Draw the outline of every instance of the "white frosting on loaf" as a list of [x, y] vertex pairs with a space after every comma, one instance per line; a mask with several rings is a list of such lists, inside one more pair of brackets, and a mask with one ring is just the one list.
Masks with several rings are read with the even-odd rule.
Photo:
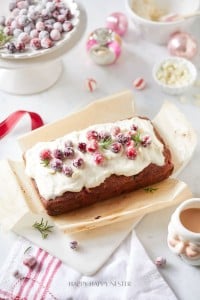
[[[26, 167], [25, 169], [28, 176], [34, 179], [39, 191], [40, 195], [47, 200], [53, 199], [63, 194], [68, 191], [73, 192], [77, 192], [81, 191], [83, 187], [90, 188], [98, 186], [113, 174], [128, 176], [132, 176], [137, 174], [150, 164], [153, 163], [160, 166], [164, 165], [163, 144], [159, 141], [154, 132], [152, 124], [149, 120], [134, 117], [134, 118], [113, 123], [100, 124], [94, 125], [84, 130], [70, 133], [65, 136], [50, 142], [40, 142], [30, 149], [25, 154]], [[113, 128], [120, 127], [120, 133], [125, 135], [130, 134], [131, 128], [133, 124], [138, 128], [137, 132], [141, 141], [145, 136], [149, 136], [151, 142], [145, 146], [132, 140], [130, 145], [134, 145], [137, 155], [132, 159], [128, 158], [126, 153], [128, 145], [121, 145], [121, 149], [118, 153], [114, 153], [111, 149], [112, 143], [116, 142], [117, 136], [112, 134], [107, 147], [103, 147], [98, 140], [98, 149], [94, 152], [87, 151], [84, 153], [78, 149], [79, 142], [88, 144], [92, 140], [88, 140], [87, 133], [92, 130], [98, 132], [113, 132]], [[67, 158], [62, 159], [63, 165], [68, 166], [73, 170], [72, 176], [67, 176], [60, 170], [54, 170], [47, 162], [46, 166], [41, 159], [41, 152], [48, 148], [52, 153], [56, 149], [63, 151], [70, 140], [72, 142], [75, 155], [73, 159]], [[73, 166], [73, 160], [77, 158], [81, 158], [85, 161], [83, 167], [78, 168]], [[100, 153], [104, 158], [102, 163], [98, 164], [94, 161], [95, 153]], [[135, 133], [133, 129], [131, 134]]]

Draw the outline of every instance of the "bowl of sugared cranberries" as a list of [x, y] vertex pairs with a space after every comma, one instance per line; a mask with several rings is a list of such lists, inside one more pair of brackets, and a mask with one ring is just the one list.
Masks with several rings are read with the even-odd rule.
[[80, 13], [78, 6], [73, 0], [9, 0], [11, 2], [3, 1], [1, 5], [0, 20], [0, 58], [29, 58], [42, 55], [51, 52], [65, 44], [72, 36], [77, 29], [80, 21], [79, 17]]

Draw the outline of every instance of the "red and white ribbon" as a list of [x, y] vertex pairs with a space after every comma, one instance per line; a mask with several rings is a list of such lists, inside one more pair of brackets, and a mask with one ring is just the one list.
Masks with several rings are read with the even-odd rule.
[[20, 110], [15, 112], [14, 112], [7, 117], [4, 121], [0, 122], [0, 139], [6, 136], [16, 125], [23, 116], [27, 114], [30, 116], [31, 122], [31, 129], [33, 130], [37, 128], [42, 126], [44, 123], [42, 119], [38, 113], [22, 110]]

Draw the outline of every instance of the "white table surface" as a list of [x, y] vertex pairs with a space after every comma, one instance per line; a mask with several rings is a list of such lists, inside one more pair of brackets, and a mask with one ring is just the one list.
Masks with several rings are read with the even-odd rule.
[[[127, 33], [123, 39], [123, 47], [122, 54], [118, 61], [113, 65], [103, 67], [94, 64], [90, 59], [85, 50], [85, 43], [90, 32], [99, 27], [104, 27], [106, 18], [110, 13], [118, 11], [126, 13], [125, 8], [124, 1], [120, 0], [101, 1], [85, 0], [80, 1], [87, 15], [87, 21], [85, 33], [77, 45], [63, 57], [64, 69], [62, 75], [56, 84], [48, 90], [39, 94], [24, 96], [6, 94], [0, 91], [0, 122], [4, 119], [12, 112], [20, 109], [38, 112], [47, 124], [63, 117], [97, 99], [128, 89], [132, 90], [135, 97], [136, 107], [138, 114], [147, 116], [153, 118], [158, 111], [165, 99], [172, 101], [187, 117], [199, 136], [200, 134], [200, 124], [199, 120], [200, 112], [200, 107], [195, 102], [194, 94], [200, 94], [200, 88], [195, 88], [185, 96], [187, 101], [183, 104], [180, 100], [180, 97], [174, 97], [163, 94], [157, 87], [153, 81], [151, 74], [153, 65], [158, 59], [168, 55], [166, 47], [151, 44], [143, 40], [135, 34], [131, 25]], [[192, 299], [198, 300], [200, 293], [200, 268], [188, 266], [168, 250], [166, 242], [167, 230], [167, 225], [173, 208], [147, 215], [137, 227], [137, 233], [152, 260], [159, 255], [167, 257], [168, 263], [168, 267], [161, 271], [163, 276], [175, 292], [179, 299], [184, 300]], [[13, 131], [10, 134], [0, 141], [0, 159], [21, 159], [21, 153], [16, 140], [19, 136], [30, 130], [30, 124], [28, 116], [23, 118]], [[200, 147], [198, 143], [193, 159], [179, 176], [179, 179], [184, 181], [189, 185], [195, 196], [200, 196], [200, 188], [199, 179], [200, 179], [198, 162], [200, 154]], [[16, 238], [13, 233], [0, 233], [0, 266], [2, 265]], [[135, 91], [132, 85], [132, 81], [139, 76], [145, 77], [149, 87], [142, 91]], [[87, 92], [84, 86], [85, 80], [90, 77], [95, 78], [99, 86], [93, 93]], [[197, 20], [193, 27], [193, 33], [198, 39], [200, 21]], [[200, 65], [200, 56], [198, 52], [198, 56], [194, 61], [199, 71]]]

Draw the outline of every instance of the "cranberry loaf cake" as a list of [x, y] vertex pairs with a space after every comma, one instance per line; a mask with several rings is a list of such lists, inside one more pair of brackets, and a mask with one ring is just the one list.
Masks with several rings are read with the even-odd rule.
[[33, 179], [33, 183], [46, 210], [49, 215], [58, 215], [108, 199], [121, 194], [125, 193], [157, 183], [169, 177], [173, 170], [173, 165], [170, 152], [162, 139], [154, 128], [150, 120], [142, 117], [133, 117], [133, 118], [112, 123], [100, 124], [94, 125], [80, 131], [73, 132], [53, 141], [47, 142], [40, 142], [26, 152], [24, 156], [26, 174]]

